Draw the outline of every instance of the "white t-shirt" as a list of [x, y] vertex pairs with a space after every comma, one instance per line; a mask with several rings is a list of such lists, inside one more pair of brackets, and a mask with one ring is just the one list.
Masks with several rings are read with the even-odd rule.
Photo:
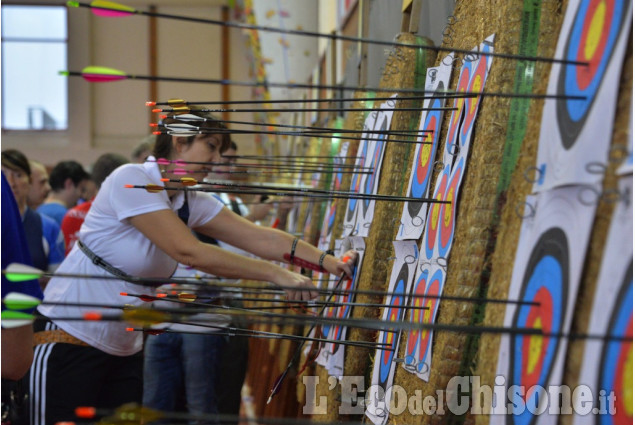
[[[169, 278], [176, 269], [177, 262], [155, 245], [131, 224], [129, 218], [137, 215], [167, 209], [177, 212], [184, 202], [184, 192], [178, 192], [171, 201], [166, 191], [151, 193], [143, 189], [128, 189], [123, 186], [127, 184], [139, 185], [154, 184], [163, 186], [158, 166], [154, 161], [141, 164], [129, 164], [119, 167], [104, 182], [79, 232], [79, 239], [96, 254], [112, 265], [133, 276]], [[52, 319], [57, 325], [68, 333], [107, 353], [122, 356], [132, 355], [142, 349], [142, 332], [129, 332], [125, 329], [131, 325], [119, 321], [55, 321], [54, 317], [77, 317], [87, 311], [98, 311], [105, 315], [115, 315], [122, 311], [117, 309], [102, 309], [66, 306], [41, 305], [38, 310]], [[119, 306], [124, 304], [143, 305], [143, 301], [136, 297], [122, 297], [119, 292], [142, 294], [153, 293], [153, 288], [118, 280], [52, 278], [45, 289], [45, 301], [72, 303], [95, 303]], [[195, 228], [208, 222], [222, 210], [223, 204], [211, 195], [201, 192], [188, 192], [189, 216], [188, 227]], [[58, 273], [97, 275], [109, 275], [106, 271], [95, 265], [79, 248], [77, 243], [58, 269]]]
[[[218, 246], [228, 251], [241, 255], [256, 258], [253, 254], [236, 247], [225, 242], [218, 240]], [[248, 208], [239, 197], [233, 197], [237, 203], [242, 217], [247, 217], [249, 214], [249, 210]], [[231, 209], [231, 200], [228, 194], [223, 192], [216, 194], [221, 200], [227, 208]]]

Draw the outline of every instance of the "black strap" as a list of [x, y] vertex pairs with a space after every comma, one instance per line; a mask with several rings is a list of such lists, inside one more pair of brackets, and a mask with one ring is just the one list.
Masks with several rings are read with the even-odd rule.
[[105, 270], [111, 274], [123, 280], [133, 283], [137, 283], [135, 278], [126, 273], [112, 265], [106, 261], [96, 254], [91, 250], [84, 244], [79, 240], [77, 240], [77, 244], [82, 251], [93, 263], [98, 266]]
[[[82, 251], [93, 263], [115, 276], [126, 281], [139, 284], [138, 279], [124, 272], [118, 268], [112, 265], [89, 249], [86, 245], [81, 242], [81, 240], [77, 240], [77, 243]], [[179, 217], [184, 223], [187, 226], [190, 214], [189, 206], [187, 196], [187, 192], [184, 195], [184, 202], [182, 206], [177, 212]], [[154, 284], [149, 286], [155, 286]]]
[[187, 227], [189, 221], [190, 211], [188, 201], [187, 192], [184, 192], [184, 202], [182, 206], [177, 212], [177, 213], [179, 217], [184, 223]]
[[232, 211], [237, 214], [242, 216], [239, 205], [236, 199], [235, 198], [231, 198], [230, 201]]

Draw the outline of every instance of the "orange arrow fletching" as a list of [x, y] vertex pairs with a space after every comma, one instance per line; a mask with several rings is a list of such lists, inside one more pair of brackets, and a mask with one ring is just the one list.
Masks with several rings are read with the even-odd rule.
[[89, 419], [94, 418], [96, 414], [96, 409], [93, 407], [77, 407], [75, 410], [75, 415], [80, 418]]
[[122, 17], [129, 16], [135, 13], [136, 11], [134, 8], [117, 3], [109, 1], [103, 0], [96, 0], [91, 3], [91, 10], [93, 14], [98, 16], [105, 17]]
[[136, 310], [123, 311], [123, 319], [130, 324], [142, 327], [150, 326], [156, 324], [163, 322], [169, 321], [170, 315], [167, 313], [156, 310], [145, 308], [137, 308]]
[[98, 321], [102, 319], [103, 317], [101, 313], [95, 312], [86, 312], [88, 313], [84, 313], [82, 317], [85, 319], [83, 320], [92, 321]]

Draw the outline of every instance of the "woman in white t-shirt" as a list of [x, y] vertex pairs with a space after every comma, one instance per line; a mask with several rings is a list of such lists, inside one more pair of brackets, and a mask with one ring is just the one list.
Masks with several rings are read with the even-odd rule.
[[[314, 299], [318, 294], [310, 279], [265, 260], [244, 257], [201, 242], [192, 234], [191, 229], [245, 250], [267, 260], [282, 262], [284, 254], [294, 250], [295, 256], [316, 264], [322, 259], [324, 268], [332, 273], [352, 275], [352, 268], [357, 257], [354, 252], [346, 253], [351, 259], [346, 262], [321, 252], [310, 244], [296, 240], [288, 233], [254, 224], [230, 211], [211, 195], [201, 192], [187, 192], [187, 207], [183, 208], [186, 192], [179, 190], [181, 183], [161, 182], [162, 178], [200, 177], [214, 166], [193, 163], [217, 162], [230, 141], [224, 125], [211, 117], [198, 113], [206, 118], [200, 125], [220, 132], [190, 136], [158, 135], [153, 156], [145, 164], [127, 164], [114, 171], [104, 182], [79, 233], [79, 241], [59, 267], [58, 273], [111, 276], [113, 267], [130, 276], [170, 278], [179, 262], [201, 271], [223, 277], [268, 281], [289, 289], [284, 289], [291, 300]], [[120, 305], [124, 303], [141, 304], [139, 299], [121, 298], [120, 292], [147, 293], [149, 288], [120, 280], [52, 278], [46, 288], [44, 300], [67, 305], [41, 305], [39, 311], [51, 319], [37, 330], [35, 356], [30, 376], [31, 420], [34, 425], [51, 425], [57, 422], [75, 420], [74, 409], [78, 406], [113, 408], [127, 402], [140, 402], [142, 391], [142, 333], [127, 332], [125, 323], [114, 321], [55, 321], [56, 317], [77, 317], [84, 312], [97, 310], [69, 305], [94, 303]], [[155, 193], [123, 187], [130, 184], [144, 186], [150, 184], [165, 186], [166, 190]], [[164, 158], [186, 162], [160, 165], [153, 158]], [[111, 266], [110, 272], [95, 263], [95, 256]], [[187, 174], [175, 173], [176, 168], [187, 170]], [[113, 312], [104, 308], [104, 314]]]

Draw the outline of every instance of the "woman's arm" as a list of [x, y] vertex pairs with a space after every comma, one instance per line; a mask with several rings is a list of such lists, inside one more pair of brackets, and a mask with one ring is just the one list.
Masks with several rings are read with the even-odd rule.
[[[171, 211], [166, 209], [143, 214], [129, 218], [130, 222], [149, 239], [156, 245], [177, 261], [201, 271], [228, 278], [240, 278], [265, 281], [269, 281], [285, 288], [289, 299], [294, 300], [306, 300], [315, 298], [318, 294], [310, 278], [287, 270], [267, 261], [249, 258], [229, 252], [218, 247], [200, 242], [196, 239], [187, 226]], [[232, 230], [242, 234], [241, 229], [235, 227], [250, 222], [239, 217], [228, 210], [224, 209], [219, 215], [226, 213], [238, 217], [239, 221], [222, 222], [227, 226], [234, 226], [225, 233], [232, 234]], [[286, 289], [290, 287], [299, 290]]]
[[[285, 262], [284, 253], [290, 254], [295, 237], [287, 233], [279, 230], [257, 225], [241, 217], [227, 209], [223, 209], [218, 215], [204, 225], [194, 230], [228, 243], [263, 258], [275, 261]], [[325, 255], [323, 263], [324, 268], [330, 273], [338, 275], [345, 273], [351, 277], [353, 273], [353, 268], [357, 260], [357, 253], [351, 250], [343, 256], [349, 258], [344, 262], [331, 255]], [[294, 256], [318, 265], [323, 252], [303, 241], [298, 241], [295, 249]]]

